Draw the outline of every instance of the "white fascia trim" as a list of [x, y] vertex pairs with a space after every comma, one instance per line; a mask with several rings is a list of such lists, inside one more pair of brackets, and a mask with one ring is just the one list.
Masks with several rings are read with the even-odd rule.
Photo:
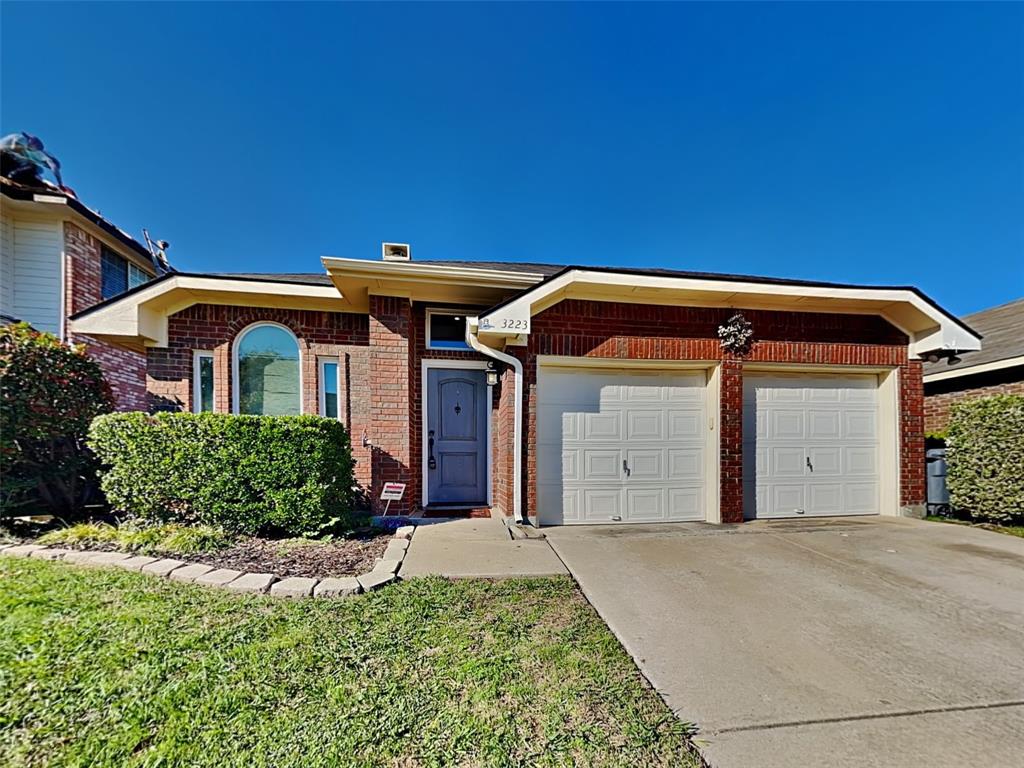
[[953, 367], [949, 370], [924, 375], [923, 379], [925, 383], [929, 383], [1000, 370], [1017, 366], [1024, 366], [1024, 355], [967, 367]]
[[[624, 293], [638, 289], [690, 290], [704, 293], [719, 292], [724, 306], [741, 303], [744, 296], [769, 292], [774, 295], [798, 298], [865, 300], [882, 303], [877, 312], [911, 337], [910, 352], [918, 355], [937, 350], [973, 351], [981, 348], [980, 339], [960, 325], [956, 319], [938, 310], [912, 291], [900, 289], [858, 288], [783, 284], [650, 275], [582, 270], [572, 270], [492, 311], [482, 314], [479, 321], [497, 317], [531, 317], [533, 305], [552, 295], [568, 289], [575, 283], [620, 286]], [[935, 323], [928, 331], [914, 333], [894, 321], [886, 311], [887, 305], [908, 304]]]
[[534, 285], [544, 279], [544, 274], [488, 269], [450, 266], [409, 262], [388, 262], [336, 257], [322, 257], [321, 261], [328, 272], [337, 271], [384, 279], [407, 279], [422, 278], [454, 282], [467, 282], [478, 285], [499, 284], [513, 284], [525, 287]]
[[[172, 276], [157, 280], [140, 289], [69, 322], [70, 329], [77, 333], [141, 338], [162, 347], [167, 344], [167, 315], [204, 300], [204, 292], [232, 293], [241, 295], [252, 294], [273, 294], [317, 300], [340, 300], [339, 292], [332, 284], [324, 286], [270, 281], [242, 280], [173, 274]], [[182, 291], [182, 301], [149, 306], [174, 291]]]

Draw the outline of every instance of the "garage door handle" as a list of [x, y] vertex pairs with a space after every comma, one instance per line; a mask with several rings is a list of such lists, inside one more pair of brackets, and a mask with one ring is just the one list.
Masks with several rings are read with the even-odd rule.
[[627, 476], [628, 477], [631, 473], [626, 460], [624, 459], [622, 463], [623, 465], [623, 470]]
[[808, 469], [812, 472], [813, 472], [813, 466], [809, 457], [810, 456], [806, 457], [806, 465]]

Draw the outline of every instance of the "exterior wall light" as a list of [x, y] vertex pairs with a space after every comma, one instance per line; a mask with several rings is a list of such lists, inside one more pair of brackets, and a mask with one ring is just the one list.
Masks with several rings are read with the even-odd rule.
[[486, 371], [486, 382], [487, 386], [492, 387], [498, 384], [499, 372], [493, 362], [489, 362]]

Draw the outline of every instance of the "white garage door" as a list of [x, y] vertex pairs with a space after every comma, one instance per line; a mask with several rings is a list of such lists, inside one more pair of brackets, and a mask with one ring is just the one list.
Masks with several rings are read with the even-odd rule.
[[582, 368], [573, 369], [541, 367], [538, 388], [537, 443], [538, 511], [541, 524], [582, 524], [704, 520], [704, 473], [706, 422], [706, 374], [650, 371], [634, 372]]
[[746, 376], [744, 382], [744, 496], [745, 516], [763, 518], [872, 514], [879, 513], [880, 471], [877, 379], [873, 376]]

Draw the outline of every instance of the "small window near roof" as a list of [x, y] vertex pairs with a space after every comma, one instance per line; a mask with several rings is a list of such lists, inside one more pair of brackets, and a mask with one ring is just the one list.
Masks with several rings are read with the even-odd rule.
[[468, 349], [465, 339], [466, 317], [464, 313], [456, 311], [427, 310], [427, 349]]
[[151, 279], [150, 275], [122, 256], [104, 246], [101, 250], [101, 295], [104, 300], [118, 295], [130, 289], [147, 282]]

